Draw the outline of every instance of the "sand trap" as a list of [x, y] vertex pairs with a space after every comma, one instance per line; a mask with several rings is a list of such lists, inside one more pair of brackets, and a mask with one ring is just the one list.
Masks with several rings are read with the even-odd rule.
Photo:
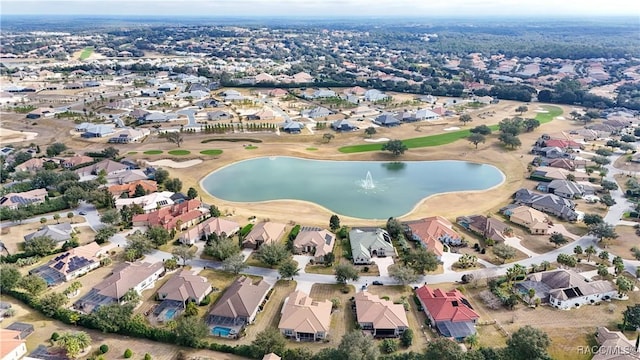
[[39, 134], [35, 132], [25, 132], [17, 131], [1, 128], [0, 129], [0, 143], [12, 143], [24, 141], [29, 141], [35, 139]]
[[548, 111], [546, 110], [539, 109], [534, 111], [537, 113], [548, 113]]
[[375, 143], [380, 142], [386, 142], [390, 140], [391, 139], [385, 138], [379, 138], [375, 139], [365, 139], [366, 142], [373, 142]]
[[155, 166], [164, 166], [172, 168], [186, 168], [199, 164], [203, 162], [201, 159], [195, 159], [186, 161], [178, 162], [168, 159], [163, 159], [152, 162], [146, 162], [150, 165]]
[[460, 128], [458, 127], [449, 127], [442, 130], [447, 131], [451, 131], [460, 130]]
[[566, 119], [562, 116], [559, 116], [554, 119], [558, 120], [564, 120]]

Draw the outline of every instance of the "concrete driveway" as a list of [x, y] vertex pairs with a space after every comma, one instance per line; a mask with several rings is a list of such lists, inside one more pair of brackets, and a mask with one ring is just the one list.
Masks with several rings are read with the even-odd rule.
[[377, 257], [372, 258], [372, 260], [378, 267], [381, 276], [387, 277], [388, 275], [388, 267], [393, 264], [394, 264], [393, 257], [389, 256], [381, 258]]

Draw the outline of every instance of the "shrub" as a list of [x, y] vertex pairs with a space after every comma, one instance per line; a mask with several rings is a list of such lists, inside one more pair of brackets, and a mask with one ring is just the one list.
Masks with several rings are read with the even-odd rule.
[[152, 358], [150, 354], [149, 353], [145, 353], [144, 358], [144, 360], [151, 360]]
[[389, 354], [397, 351], [398, 349], [398, 344], [396, 340], [387, 338], [383, 340], [380, 346], [382, 352], [385, 353]]
[[133, 354], [132, 350], [131, 350], [127, 348], [124, 353], [124, 357], [126, 358], [130, 358], [134, 355]]
[[383, 296], [380, 298], [388, 301], [390, 300], [390, 297], [388, 296]]
[[59, 333], [55, 332], [54, 331], [51, 335], [50, 340], [55, 342], [56, 341], [60, 338], [60, 337]]
[[104, 344], [102, 344], [99, 348], [99, 349], [102, 354], [106, 354], [107, 353], [109, 349], [108, 345]]
[[370, 269], [369, 268], [368, 266], [365, 266], [363, 269], [364, 272], [367, 273], [368, 273]]
[[405, 330], [401, 337], [401, 342], [404, 347], [409, 347], [412, 345], [413, 341], [413, 333], [412, 329], [409, 328]]
[[210, 295], [206, 295], [208, 296], [204, 296], [206, 297], [201, 301], [200, 306], [205, 306], [210, 304], [211, 300], [211, 299]]

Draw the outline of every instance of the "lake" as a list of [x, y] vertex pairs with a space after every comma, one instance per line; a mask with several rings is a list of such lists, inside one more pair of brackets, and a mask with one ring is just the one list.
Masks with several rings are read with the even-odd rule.
[[[377, 161], [327, 161], [278, 156], [257, 158], [238, 162], [214, 171], [202, 180], [202, 188], [215, 197], [232, 202], [258, 202], [274, 200], [301, 200], [315, 203], [337, 214], [366, 219], [386, 219], [390, 217], [397, 217], [407, 214], [423, 199], [431, 195], [449, 192], [486, 190], [502, 183], [505, 175], [495, 166], [454, 160], [385, 162]], [[433, 213], [437, 215], [437, 209], [433, 209]]]

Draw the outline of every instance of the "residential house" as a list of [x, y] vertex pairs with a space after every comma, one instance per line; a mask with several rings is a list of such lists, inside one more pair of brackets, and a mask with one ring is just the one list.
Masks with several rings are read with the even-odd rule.
[[309, 74], [305, 72], [301, 72], [294, 74], [291, 78], [291, 82], [300, 84], [303, 83], [310, 83], [314, 81], [313, 77]]
[[294, 291], [286, 298], [282, 308], [280, 321], [278, 327], [284, 336], [291, 338], [297, 341], [316, 341], [326, 339], [329, 334], [331, 319], [332, 302], [328, 299], [323, 301], [316, 301], [310, 298], [309, 295], [301, 291]]
[[140, 294], [146, 289], [151, 288], [155, 285], [155, 281], [165, 274], [164, 264], [160, 262], [153, 263], [139, 262], [133, 263], [123, 263], [115, 266], [110, 276], [94, 286], [90, 291], [73, 305], [76, 310], [89, 314], [101, 306], [116, 303], [120, 303], [127, 291], [132, 290]]
[[218, 110], [211, 112], [207, 112], [207, 119], [211, 121], [224, 120], [228, 120], [233, 118], [233, 116], [227, 112], [222, 110]]
[[491, 240], [495, 243], [502, 243], [506, 240], [507, 236], [506, 234], [509, 228], [509, 226], [499, 219], [482, 215], [471, 215], [467, 216], [457, 217], [456, 222], [461, 226], [468, 230], [481, 236], [487, 240]]
[[409, 326], [405, 310], [403, 304], [394, 304], [392, 301], [383, 299], [366, 291], [361, 291], [356, 294], [354, 298], [356, 313], [356, 320], [363, 331], [369, 332], [375, 337], [399, 337]]
[[415, 293], [422, 306], [427, 317], [431, 325], [435, 327], [440, 334], [445, 337], [453, 338], [459, 341], [463, 340], [467, 337], [476, 333], [475, 325], [480, 316], [475, 311], [469, 302], [459, 290], [444, 291], [440, 289], [432, 289], [425, 285], [415, 290]]
[[138, 129], [126, 128], [128, 129], [123, 129], [117, 133], [117, 136], [113, 137], [108, 140], [108, 143], [113, 143], [126, 144], [140, 141], [150, 134], [150, 129]]
[[586, 194], [585, 189], [583, 185], [572, 181], [566, 180], [554, 180], [548, 183], [541, 183], [537, 189], [541, 191], [546, 191], [549, 193], [557, 195], [564, 198], [569, 199], [581, 198]]
[[237, 326], [241, 328], [246, 325], [253, 323], [257, 314], [261, 309], [272, 286], [263, 280], [256, 283], [250, 278], [242, 276], [230, 285], [209, 312], [207, 321], [211, 327], [217, 324], [225, 326]]
[[134, 215], [132, 221], [134, 226], [144, 226], [151, 227], [160, 226], [169, 231], [174, 230], [180, 231], [188, 228], [204, 220], [209, 214], [209, 209], [205, 208], [199, 200], [193, 199], [181, 203], [161, 208], [157, 210], [142, 214]]
[[542, 166], [537, 168], [531, 173], [530, 178], [539, 180], [544, 181], [551, 181], [555, 179], [562, 180], [566, 180], [572, 177], [576, 181], [588, 181], [589, 176], [586, 172], [574, 171], [574, 172], [566, 170], [562, 168], [550, 167]]
[[564, 220], [571, 221], [577, 220], [578, 215], [575, 211], [575, 203], [572, 201], [553, 194], [542, 194], [534, 193], [526, 189], [520, 189], [515, 194], [514, 199], [514, 203], [520, 205], [526, 205], [546, 213], [554, 215]]
[[417, 109], [413, 115], [413, 117], [417, 120], [424, 120], [431, 121], [436, 120], [440, 118], [440, 115], [428, 109]]
[[179, 238], [180, 242], [187, 245], [194, 245], [199, 239], [208, 238], [211, 234], [215, 234], [219, 238], [230, 237], [238, 231], [239, 231], [240, 227], [238, 223], [218, 217], [212, 217], [198, 224], [192, 228], [182, 233]]
[[45, 225], [40, 229], [34, 232], [28, 234], [24, 236], [25, 241], [27, 242], [37, 237], [42, 237], [44, 236], [49, 237], [57, 243], [61, 243], [70, 240], [74, 231], [73, 227], [68, 223]]
[[53, 160], [46, 158], [32, 158], [24, 162], [15, 166], [14, 168], [16, 172], [24, 171], [25, 172], [35, 172], [43, 169], [46, 163], [53, 162]]
[[393, 114], [389, 113], [383, 113], [375, 118], [373, 122], [378, 125], [383, 126], [389, 127], [396, 126], [400, 125], [400, 120], [397, 119]]
[[381, 257], [392, 256], [396, 256], [397, 254], [392, 244], [391, 238], [385, 230], [379, 228], [374, 231], [365, 231], [358, 229], [354, 229], [349, 232], [349, 238], [352, 251], [353, 263], [357, 265], [360, 264], [371, 264], [373, 256]]
[[104, 252], [100, 246], [95, 241], [88, 244], [77, 247], [58, 255], [47, 263], [30, 271], [29, 273], [44, 279], [50, 287], [63, 282], [68, 281], [83, 275], [99, 267], [100, 263], [99, 258]]
[[144, 120], [146, 116], [150, 114], [150, 112], [142, 109], [133, 109], [129, 114], [129, 116], [138, 121], [142, 121]]
[[604, 327], [597, 327], [595, 335], [595, 340], [600, 346], [598, 350], [593, 351], [594, 355], [590, 360], [636, 360], [640, 359], [640, 350], [636, 344], [628, 339], [621, 331], [611, 331]]
[[274, 97], [280, 97], [285, 96], [289, 93], [285, 90], [280, 88], [275, 88], [277, 89], [270, 90], [268, 93], [269, 96]]
[[513, 206], [511, 207], [506, 207], [503, 211], [504, 214], [509, 217], [509, 220], [514, 223], [522, 226], [528, 229], [532, 235], [544, 235], [548, 234], [549, 222], [547, 215], [537, 210], [527, 206]]
[[126, 194], [124, 197], [128, 197], [132, 198], [135, 197], [136, 190], [139, 186], [143, 190], [145, 194], [153, 193], [157, 191], [158, 187], [156, 182], [152, 180], [148, 180], [138, 180], [131, 182], [123, 184], [117, 184], [109, 186], [108, 190], [114, 198], [120, 197]]
[[145, 115], [143, 119], [139, 120], [138, 123], [160, 123], [167, 122], [176, 117], [175, 116], [174, 114], [163, 113], [159, 112], [153, 112]]
[[220, 106], [220, 102], [219, 101], [215, 99], [210, 98], [208, 99], [201, 100], [196, 103], [197, 106], [201, 108], [218, 107]]
[[281, 357], [277, 355], [274, 353], [270, 353], [263, 356], [262, 360], [281, 360]]
[[566, 310], [586, 304], [593, 304], [598, 303], [604, 300], [609, 300], [618, 296], [617, 290], [613, 283], [607, 280], [590, 281], [573, 270], [559, 269], [536, 273], [528, 275], [525, 280], [516, 284], [516, 289], [524, 294], [528, 294], [529, 289], [535, 289], [535, 298], [540, 298], [543, 303], [547, 303], [556, 308]]
[[314, 119], [326, 117], [333, 114], [329, 109], [322, 107], [315, 107], [315, 108], [301, 111], [301, 116], [313, 119]]
[[305, 126], [300, 122], [288, 120], [288, 121], [283, 122], [281, 126], [283, 130], [284, 131], [291, 134], [299, 134]]
[[335, 235], [332, 233], [324, 229], [311, 227], [302, 227], [293, 242], [294, 253], [298, 254], [307, 253], [312, 255], [315, 262], [324, 263], [324, 256], [333, 251], [333, 249], [335, 242]]
[[[147, 180], [149, 177], [145, 171], [140, 169], [131, 169], [111, 174], [107, 175], [107, 183], [111, 185], [117, 184], [120, 185], [143, 180]], [[122, 162], [126, 166], [131, 167], [135, 166], [133, 164], [129, 164]]]
[[0, 207], [6, 207], [13, 210], [17, 209], [20, 206], [25, 206], [31, 204], [38, 204], [44, 202], [46, 198], [48, 193], [46, 189], [35, 189], [29, 191], [18, 193], [8, 193], [1, 197], [0, 198]]
[[570, 159], [566, 159], [562, 158], [564, 159], [553, 159], [549, 161], [548, 160], [547, 166], [551, 167], [560, 168], [570, 171], [575, 171], [576, 169], [577, 162], [584, 163], [584, 161], [579, 161]]
[[0, 329], [0, 360], [18, 360], [22, 358], [27, 354], [27, 349], [25, 340], [21, 338], [21, 333], [20, 331], [5, 329]]
[[427, 250], [431, 251], [440, 259], [444, 252], [443, 244], [447, 245], [458, 246], [462, 245], [462, 239], [460, 235], [453, 230], [451, 222], [440, 216], [432, 216], [420, 220], [407, 222], [405, 223], [408, 228], [408, 238], [414, 241], [419, 241]]
[[244, 100], [244, 96], [239, 92], [235, 90], [227, 90], [222, 93], [225, 102], [240, 101]]
[[260, 83], [264, 82], [271, 83], [275, 83], [276, 81], [275, 77], [269, 74], [263, 72], [259, 74], [254, 77], [256, 83]]
[[542, 156], [549, 159], [557, 159], [566, 158], [570, 159], [574, 157], [563, 149], [553, 146], [555, 147], [534, 147], [531, 152], [534, 154]]
[[550, 139], [546, 140], [542, 140], [542, 141], [541, 145], [545, 147], [557, 147], [561, 149], [568, 149], [579, 150], [583, 148], [583, 145], [579, 143], [572, 140], [556, 139]]
[[134, 204], [141, 206], [146, 213], [151, 212], [163, 207], [174, 205], [174, 201], [170, 197], [175, 193], [167, 191], [162, 192], [157, 192], [146, 195], [141, 197], [133, 198], [120, 198], [116, 199], [115, 204], [116, 207], [119, 211], [124, 206], [131, 206]]
[[61, 163], [63, 168], [68, 169], [74, 167], [76, 167], [80, 165], [90, 163], [94, 161], [94, 159], [88, 156], [76, 154], [77, 155], [71, 156], [73, 157], [62, 158]]
[[84, 167], [82, 167], [74, 171], [81, 177], [98, 176], [103, 170], [106, 176], [120, 173], [125, 171], [129, 169], [129, 166], [123, 164], [109, 159], [105, 159], [97, 163]]
[[242, 244], [244, 248], [249, 248], [258, 249], [261, 245], [275, 243], [285, 234], [286, 225], [284, 224], [272, 222], [262, 222], [254, 225], [252, 229], [244, 239]]
[[275, 119], [276, 115], [276, 114], [273, 109], [266, 107], [264, 107], [252, 115], [252, 117], [258, 120], [271, 120]]
[[364, 97], [366, 101], [373, 102], [381, 101], [385, 100], [390, 97], [389, 95], [385, 94], [379, 90], [375, 89], [369, 89], [371, 90], [367, 90], [364, 94]]
[[352, 123], [345, 119], [341, 119], [343, 120], [337, 120], [331, 123], [331, 127], [336, 131], [353, 131], [357, 129], [357, 127], [352, 124]]
[[183, 270], [170, 277], [168, 281], [159, 289], [156, 296], [158, 300], [167, 301], [178, 302], [182, 304], [185, 309], [187, 302], [193, 302], [199, 305], [212, 290], [212, 286], [205, 277], [197, 275], [193, 271], [187, 270]]
[[86, 123], [82, 123], [75, 127], [76, 131], [81, 133], [81, 137], [86, 138], [105, 137], [115, 132], [115, 126], [112, 124], [100, 124]]

